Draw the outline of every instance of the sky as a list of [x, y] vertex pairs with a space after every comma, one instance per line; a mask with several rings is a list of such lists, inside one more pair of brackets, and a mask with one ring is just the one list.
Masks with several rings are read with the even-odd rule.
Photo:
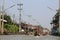
[[[26, 21], [24, 22], [29, 23], [35, 25], [40, 25], [44, 27], [45, 28], [51, 29], [51, 25], [50, 25], [52, 18], [56, 13], [56, 9], [57, 11], [59, 7], [57, 6], [59, 5], [58, 2], [60, 0], [4, 0], [4, 8], [6, 9], [13, 5], [15, 5], [15, 6], [7, 10], [5, 10], [6, 13], [12, 17], [13, 17], [13, 14], [15, 14], [15, 19], [18, 23], [19, 19], [19, 13], [20, 13], [18, 9], [19, 8], [20, 8], [17, 4], [21, 3], [19, 2], [23, 3], [22, 17], [22, 21]], [[2, 5], [2, 0], [0, 0], [0, 9]], [[52, 8], [54, 10], [49, 9], [48, 7]], [[28, 15], [31, 15], [31, 17], [28, 17]]]

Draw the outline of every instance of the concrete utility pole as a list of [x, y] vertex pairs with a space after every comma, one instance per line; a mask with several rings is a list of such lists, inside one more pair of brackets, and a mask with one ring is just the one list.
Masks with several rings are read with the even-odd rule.
[[[1, 33], [1, 12], [0, 12], [0, 33]], [[1, 11], [1, 10], [0, 10]]]
[[13, 14], [13, 26], [15, 22], [15, 14]]
[[[16, 5], [13, 5], [8, 8], [4, 9], [4, 0], [2, 0], [2, 11], [0, 11], [1, 14], [2, 12], [2, 16], [0, 14], [0, 31], [2, 35], [4, 31], [4, 22], [6, 22], [4, 19], [4, 12], [9, 9], [15, 6]], [[2, 20], [1, 20], [1, 16], [2, 18]], [[2, 23], [1, 25], [1, 21], [2, 21]]]
[[[32, 25], [30, 23], [32, 15], [27, 15], [28, 17], [28, 21], [29, 19], [28, 25]], [[28, 28], [28, 33], [29, 35], [29, 30], [30, 26]]]
[[20, 0], [20, 4], [16, 4], [21, 8], [17, 9], [20, 11], [19, 18], [19, 32], [21, 32], [21, 14], [23, 9], [22, 8], [23, 5]]
[[60, 32], [60, 0], [59, 1], [59, 34]]
[[0, 15], [0, 34], [1, 32], [1, 13]]
[[[2, 0], [2, 18], [4, 21], [4, 0]], [[1, 34], [3, 34], [4, 30], [3, 31], [4, 27], [4, 22], [2, 20], [2, 25]]]

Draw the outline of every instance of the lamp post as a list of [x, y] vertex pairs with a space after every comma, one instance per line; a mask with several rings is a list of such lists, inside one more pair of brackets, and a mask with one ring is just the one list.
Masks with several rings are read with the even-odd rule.
[[13, 5], [8, 8], [4, 10], [4, 0], [2, 0], [2, 12], [1, 11], [0, 13], [2, 13], [2, 24], [1, 23], [1, 14], [0, 16], [0, 24], [1, 34], [3, 34], [4, 30], [4, 22], [8, 22], [5, 20], [4, 19], [4, 12], [10, 8], [14, 7], [16, 5]]
[[[4, 19], [4, 0], [2, 0], [2, 20], [5, 20]], [[2, 28], [1, 26], [2, 30], [1, 28], [1, 34], [3, 34], [4, 30], [3, 31], [4, 27], [4, 22], [2, 21]]]

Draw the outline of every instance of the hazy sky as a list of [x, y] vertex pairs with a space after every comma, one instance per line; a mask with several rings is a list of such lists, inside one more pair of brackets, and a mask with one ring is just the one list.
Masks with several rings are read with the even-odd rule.
[[[22, 16], [22, 20], [27, 22], [28, 23], [29, 22], [31, 24], [38, 24], [43, 25], [42, 26], [50, 29], [51, 27], [50, 23], [52, 19], [52, 18], [56, 13], [56, 11], [55, 10], [58, 9], [58, 1], [60, 0], [22, 0], [21, 2], [23, 3], [23, 7]], [[18, 22], [19, 14], [19, 10], [16, 10], [20, 7], [16, 5], [19, 4], [20, 2], [20, 0], [5, 0], [5, 9], [13, 5], [15, 5], [14, 7], [7, 10], [6, 9], [6, 13], [7, 13], [12, 16], [13, 16], [14, 13], [15, 15], [17, 19], [16, 19]], [[3, 0], [0, 0], [0, 9], [1, 7], [2, 3], [1, 5], [2, 1]], [[32, 15], [32, 17], [28, 18], [27, 14], [28, 15]], [[53, 10], [50, 10], [48, 7], [52, 8]], [[35, 19], [37, 20], [32, 20]], [[40, 23], [38, 23], [38, 22], [39, 22]]]

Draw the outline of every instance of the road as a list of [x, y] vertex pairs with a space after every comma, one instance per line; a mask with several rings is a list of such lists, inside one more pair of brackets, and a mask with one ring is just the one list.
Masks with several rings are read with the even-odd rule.
[[37, 37], [39, 36], [34, 36], [22, 35], [0, 35], [0, 40], [60, 40], [60, 37], [50, 36], [49, 35], [45, 36], [41, 36]]

